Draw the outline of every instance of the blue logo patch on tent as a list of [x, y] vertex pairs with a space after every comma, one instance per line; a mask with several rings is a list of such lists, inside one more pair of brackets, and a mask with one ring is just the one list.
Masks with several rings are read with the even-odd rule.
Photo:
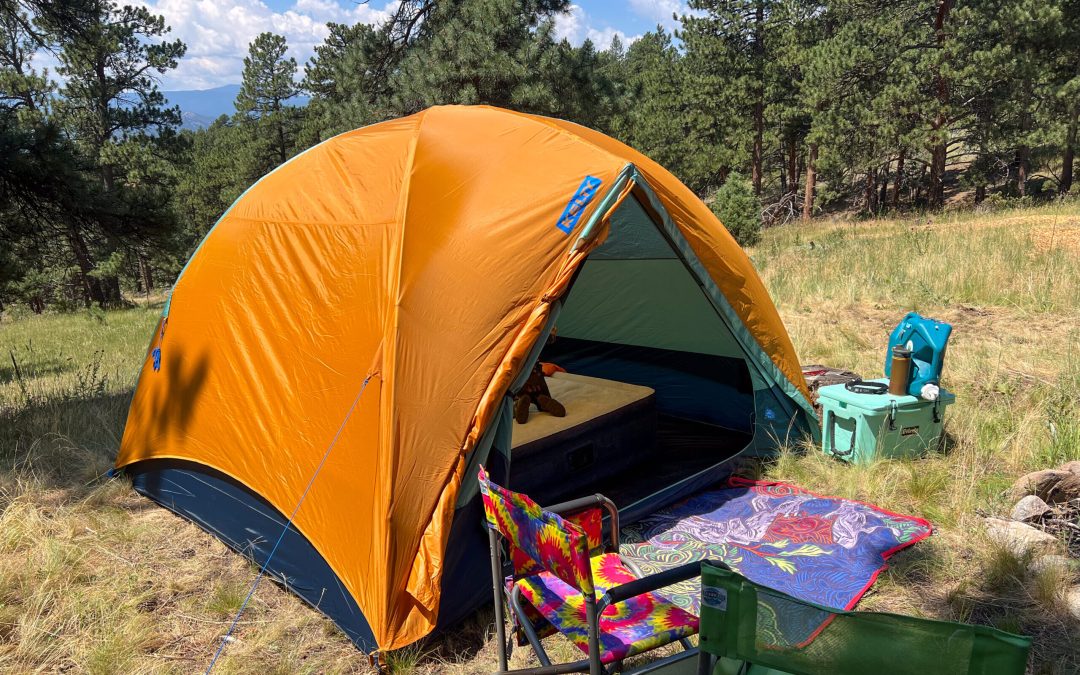
[[576, 226], [587, 206], [595, 196], [602, 182], [599, 178], [587, 175], [567, 204], [557, 223], [557, 228], [567, 234], [571, 233]]
[[161, 352], [160, 348], [156, 348], [152, 351], [153, 367], [154, 371], [159, 371], [161, 364]]

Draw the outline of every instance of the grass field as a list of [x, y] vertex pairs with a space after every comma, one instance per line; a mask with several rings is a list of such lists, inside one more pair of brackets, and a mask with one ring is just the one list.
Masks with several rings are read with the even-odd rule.
[[[843, 466], [804, 448], [790, 448], [762, 471], [812, 490], [870, 501], [891, 510], [922, 515], [937, 525], [935, 536], [898, 555], [859, 607], [988, 624], [1036, 636], [1033, 673], [1080, 673], [1080, 627], [1063, 608], [1063, 591], [1073, 580], [1054, 572], [1032, 574], [1024, 561], [986, 542], [979, 518], [1008, 509], [1001, 493], [1022, 473], [1080, 457], [1080, 206], [1075, 204], [983, 215], [970, 213], [912, 220], [849, 222], [825, 221], [770, 230], [751, 255], [773, 294], [804, 363], [824, 363], [875, 376], [880, 372], [888, 332], [904, 312], [914, 308], [955, 325], [944, 382], [959, 398], [947, 421], [948, 453], [916, 461], [887, 461], [860, 468]], [[203, 670], [254, 577], [253, 568], [203, 532], [135, 495], [125, 482], [101, 479], [116, 453], [134, 380], [161, 304], [118, 311], [2, 318], [0, 330], [0, 672], [189, 672]], [[217, 673], [367, 672], [367, 662], [328, 621], [273, 584], [261, 585]], [[489, 613], [483, 612], [452, 635], [394, 655], [399, 672], [488, 673], [495, 665]], [[514, 663], [528, 662], [526, 650], [515, 651]]]

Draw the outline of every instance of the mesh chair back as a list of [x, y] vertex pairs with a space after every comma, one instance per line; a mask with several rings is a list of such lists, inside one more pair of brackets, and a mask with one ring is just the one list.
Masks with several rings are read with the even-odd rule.
[[1032, 640], [987, 627], [872, 612], [847, 612], [827, 609], [760, 586], [723, 567], [705, 561], [702, 567], [702, 604], [700, 622], [701, 650], [714, 655], [736, 659], [798, 675], [858, 675], [887, 672], [893, 675], [1023, 675]]

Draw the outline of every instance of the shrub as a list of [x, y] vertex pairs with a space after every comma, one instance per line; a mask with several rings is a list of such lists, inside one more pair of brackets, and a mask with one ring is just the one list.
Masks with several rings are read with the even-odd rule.
[[738, 174], [731, 174], [726, 181], [712, 196], [710, 208], [741, 246], [752, 246], [761, 240], [761, 203], [753, 193], [751, 183], [744, 177]]

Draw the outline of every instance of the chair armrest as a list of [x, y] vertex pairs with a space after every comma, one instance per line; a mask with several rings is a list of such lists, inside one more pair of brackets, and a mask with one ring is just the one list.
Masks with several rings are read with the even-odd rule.
[[549, 507], [542, 507], [547, 511], [563, 516], [570, 515], [593, 508], [602, 507], [607, 511], [611, 521], [611, 537], [610, 548], [611, 552], [618, 552], [620, 532], [618, 507], [609, 499], [600, 493], [559, 503]]
[[599, 600], [597, 612], [601, 612], [607, 607], [637, 596], [699, 576], [701, 568], [700, 562], [691, 562], [678, 567], [632, 581], [609, 589]]
[[601, 506], [617, 514], [617, 509], [612, 501], [599, 493], [563, 502], [550, 506], [541, 507], [545, 510], [561, 515], [567, 515], [596, 507]]

